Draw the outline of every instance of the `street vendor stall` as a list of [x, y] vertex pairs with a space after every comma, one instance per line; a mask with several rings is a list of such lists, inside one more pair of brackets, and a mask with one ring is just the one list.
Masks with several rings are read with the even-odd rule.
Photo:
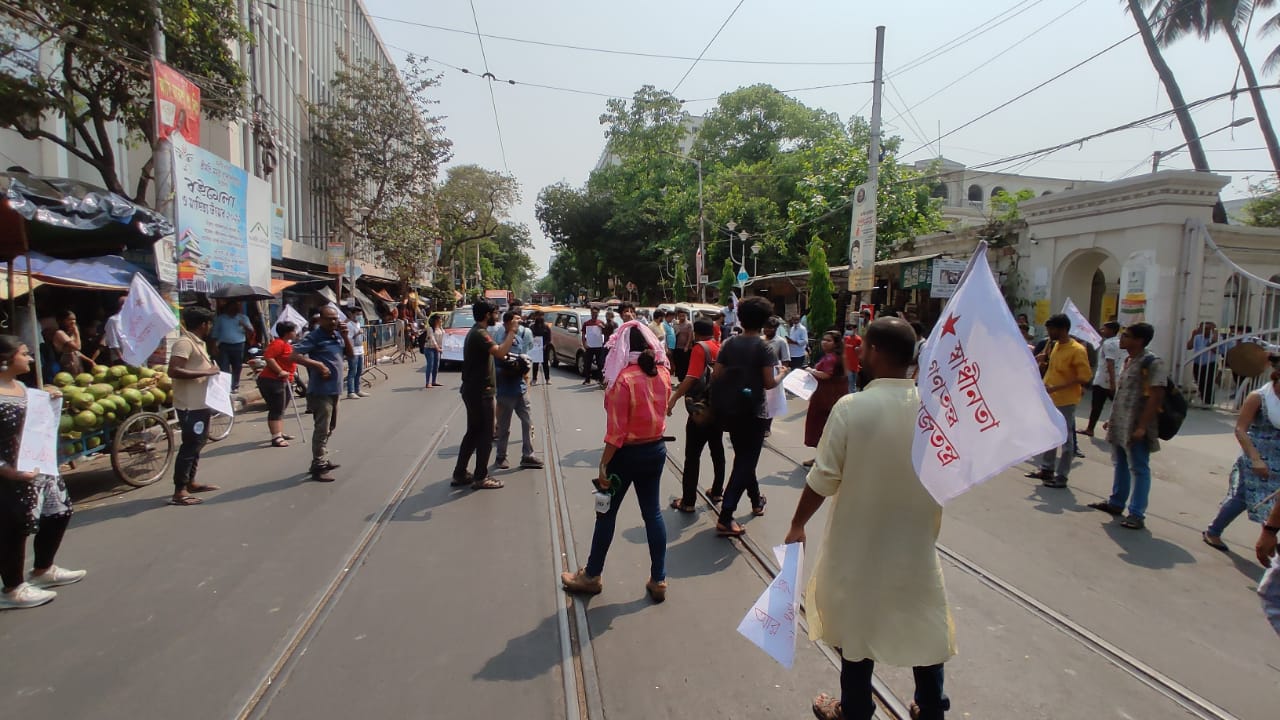
[[[24, 295], [27, 343], [32, 348], [40, 346], [39, 314], [36, 300], [59, 302], [58, 310], [65, 316], [76, 298], [69, 293], [113, 291], [108, 297], [117, 302], [138, 275], [155, 280], [155, 242], [172, 232], [172, 227], [162, 216], [113, 193], [66, 178], [37, 178], [21, 173], [0, 173], [0, 256], [9, 311], [5, 332], [18, 332], [17, 298]], [[127, 366], [107, 367], [90, 362], [86, 371], [53, 378], [63, 391], [65, 412], [60, 421], [59, 465], [109, 450], [116, 475], [129, 484], [145, 485], [160, 479], [177, 449], [169, 419], [158, 411], [171, 399], [163, 369]], [[35, 386], [43, 383], [37, 355]]]

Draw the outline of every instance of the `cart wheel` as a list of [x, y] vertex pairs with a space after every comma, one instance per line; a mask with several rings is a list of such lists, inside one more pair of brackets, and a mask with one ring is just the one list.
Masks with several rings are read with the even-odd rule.
[[164, 475], [176, 453], [175, 437], [171, 428], [163, 416], [155, 413], [140, 413], [129, 418], [117, 429], [110, 451], [112, 466], [117, 475], [123, 482], [136, 487], [145, 487], [155, 482]]
[[209, 425], [208, 438], [209, 442], [217, 442], [222, 440], [229, 436], [234, 424], [234, 416], [225, 415], [219, 412], [212, 413]]

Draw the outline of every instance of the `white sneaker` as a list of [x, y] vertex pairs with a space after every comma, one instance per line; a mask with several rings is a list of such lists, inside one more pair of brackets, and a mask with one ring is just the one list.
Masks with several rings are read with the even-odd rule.
[[370, 397], [370, 395], [361, 391], [356, 393], [356, 396], [360, 398], [365, 398]]
[[346, 399], [351, 400], [360, 399], [361, 396], [358, 395], [354, 393], [349, 393], [346, 395]]
[[51, 567], [49, 571], [42, 575], [37, 576], [33, 574], [29, 578], [28, 583], [32, 586], [38, 588], [48, 588], [68, 585], [81, 581], [87, 574], [87, 570], [70, 570], [56, 566]]
[[56, 592], [35, 587], [27, 583], [23, 583], [10, 592], [0, 594], [0, 609], [17, 609], [32, 608], [49, 603], [57, 596]]

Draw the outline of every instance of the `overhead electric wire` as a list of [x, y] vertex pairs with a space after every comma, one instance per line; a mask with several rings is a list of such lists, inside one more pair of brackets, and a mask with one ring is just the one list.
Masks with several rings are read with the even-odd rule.
[[[667, 60], [693, 61], [696, 57], [651, 52], [622, 50], [537, 40], [494, 34], [484, 34], [483, 37], [494, 40], [585, 52]], [[702, 57], [700, 62], [711, 63], [787, 66], [868, 66], [874, 63], [867, 61], [800, 61]], [[369, 14], [370, 18], [446, 32], [474, 35], [473, 31], [398, 18]]]
[[[904, 112], [908, 113], [961, 82], [972, 77], [980, 70], [995, 61], [1061, 20], [1067, 15], [1084, 5], [1089, 0], [1081, 0], [1064, 12], [1034, 30], [1024, 37], [1006, 47], [998, 53], [969, 70], [923, 99], [909, 106]], [[888, 79], [892, 81], [892, 74]]]
[[485, 71], [484, 76], [488, 81], [488, 88], [502, 161], [505, 171], [510, 174], [498, 109], [496, 105], [496, 99], [493, 89], [493, 82], [495, 77], [490, 71], [487, 61], [487, 57], [475, 7], [474, 0], [468, 0], [475, 27], [475, 32], [480, 48]]
[[1020, 10], [1018, 8], [1027, 4], [1031, 0], [1023, 0], [957, 37], [889, 72], [889, 76], [906, 73], [948, 52], [964, 45], [1022, 14], [1045, 1], [1039, 0]]
[[[785, 94], [789, 93], [854, 86], [863, 85], [871, 85], [875, 81], [854, 81], [847, 82], [805, 87], [785, 89], [778, 89], [777, 92]], [[690, 103], [714, 101], [719, 100], [720, 96], [682, 100], [682, 103]]]
[[744, 3], [746, 0], [739, 0], [733, 9], [721, 24], [715, 33], [686, 70], [680, 79], [671, 90], [672, 94], [676, 93], [681, 86], [704, 56], [711, 46]]
[[[892, 78], [890, 77], [885, 79], [889, 88], [902, 104], [905, 110], [898, 110], [891, 101], [890, 104], [891, 108], [899, 114], [887, 122], [892, 123], [897, 119], [902, 118], [908, 123], [908, 127], [913, 127], [920, 141], [927, 146], [930, 144], [928, 140], [928, 133], [924, 131], [923, 127], [915, 116], [907, 102], [898, 89]], [[940, 147], [937, 147], [937, 154], [941, 154]], [[888, 100], [887, 94], [884, 99]]]

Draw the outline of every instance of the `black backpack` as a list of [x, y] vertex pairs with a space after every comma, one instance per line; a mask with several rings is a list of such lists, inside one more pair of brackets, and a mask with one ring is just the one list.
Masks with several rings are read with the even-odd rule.
[[714, 423], [715, 415], [710, 403], [710, 394], [709, 390], [714, 361], [709, 346], [706, 342], [700, 342], [696, 345], [704, 352], [705, 366], [700, 377], [695, 380], [690, 389], [685, 395], [685, 401], [686, 409], [691, 420], [699, 426], [706, 426]]
[[[1166, 389], [1163, 402], [1157, 416], [1157, 433], [1160, 440], [1170, 440], [1178, 433], [1186, 417], [1189, 405], [1186, 398], [1170, 376], [1166, 383]], [[1142, 370], [1145, 384], [1150, 365], [1157, 357], [1148, 355], [1142, 362]]]
[[[721, 361], [722, 369], [718, 377], [710, 383], [710, 404], [712, 412], [723, 428], [727, 429], [757, 416], [760, 404], [760, 400], [753, 391], [750, 382], [750, 372], [759, 373], [761, 369], [738, 365], [726, 364]], [[729, 340], [721, 350], [720, 360], [724, 360], [724, 350], [735, 340]]]

